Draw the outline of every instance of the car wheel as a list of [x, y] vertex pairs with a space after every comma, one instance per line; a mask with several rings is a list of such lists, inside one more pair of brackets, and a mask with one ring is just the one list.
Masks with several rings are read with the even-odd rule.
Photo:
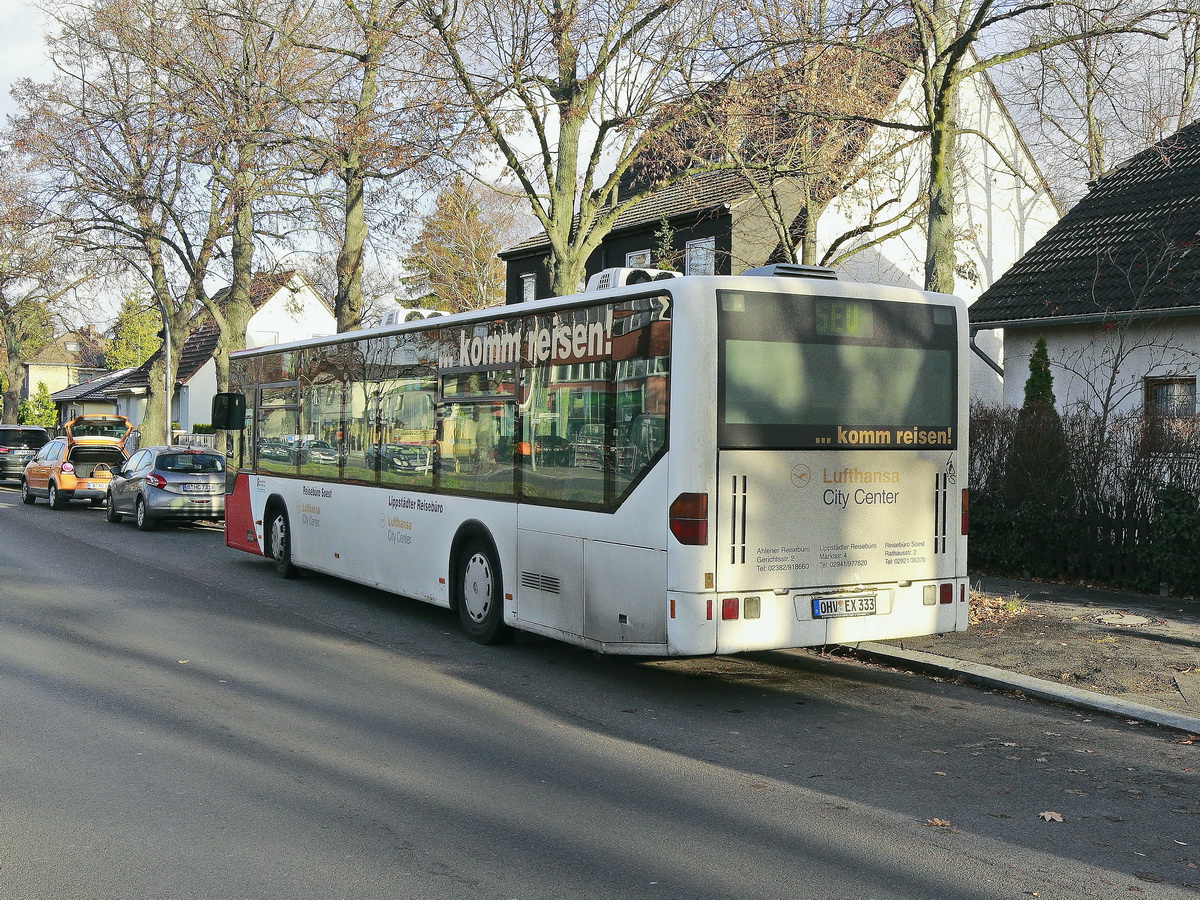
[[51, 481], [48, 487], [48, 501], [51, 508], [56, 510], [60, 510], [66, 507], [67, 503], [61, 494], [55, 482]]
[[116, 510], [114, 497], [110, 491], [107, 495], [107, 501], [106, 520], [110, 523], [117, 524], [121, 522], [123, 518], [122, 514]]
[[465, 545], [458, 555], [455, 583], [457, 590], [457, 606], [463, 629], [471, 640], [483, 644], [496, 644], [512, 639], [512, 629], [503, 623], [503, 600], [500, 568], [491, 549], [482, 541], [472, 540]]
[[268, 534], [269, 544], [268, 553], [273, 562], [276, 572], [281, 578], [290, 579], [298, 576], [299, 570], [292, 561], [291, 548], [290, 528], [287, 513], [282, 508], [276, 507], [271, 516]]
[[36, 497], [32, 492], [27, 482], [23, 479], [21, 483], [21, 497], [23, 504], [32, 505], [36, 503]]
[[149, 515], [144, 498], [140, 496], [136, 499], [135, 508], [135, 521], [138, 529], [144, 531], [154, 530], [157, 524], [156, 520]]

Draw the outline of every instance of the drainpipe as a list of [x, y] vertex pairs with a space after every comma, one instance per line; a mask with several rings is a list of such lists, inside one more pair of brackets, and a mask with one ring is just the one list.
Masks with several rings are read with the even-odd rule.
[[972, 351], [980, 358], [994, 371], [1002, 378], [1004, 377], [1004, 371], [1002, 366], [990, 357], [977, 345], [976, 340], [977, 332], [984, 329], [977, 327], [971, 327], [970, 332], [969, 345]]

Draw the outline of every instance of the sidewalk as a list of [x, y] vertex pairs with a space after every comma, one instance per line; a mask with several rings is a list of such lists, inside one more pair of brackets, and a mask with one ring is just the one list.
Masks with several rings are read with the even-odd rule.
[[958, 679], [1200, 735], [1200, 600], [1158, 597], [1070, 585], [985, 577], [972, 577], [972, 623], [967, 632], [857, 645], [856, 655], [896, 667]]

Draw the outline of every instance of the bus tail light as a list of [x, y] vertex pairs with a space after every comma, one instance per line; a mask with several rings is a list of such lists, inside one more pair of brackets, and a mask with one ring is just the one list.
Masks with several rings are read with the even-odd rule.
[[950, 583], [945, 583], [940, 585], [940, 604], [952, 604], [954, 597], [954, 585]]
[[968, 511], [969, 507], [969, 493], [967, 489], [962, 489], [962, 498], [961, 535], [968, 535], [969, 517]]
[[739, 598], [734, 597], [732, 598], [722, 598], [721, 619], [727, 621], [739, 619], [740, 605]]
[[669, 509], [669, 530], [682, 545], [706, 545], [708, 540], [708, 525], [707, 521], [708, 505], [708, 495], [704, 493], [682, 493], [675, 498]]

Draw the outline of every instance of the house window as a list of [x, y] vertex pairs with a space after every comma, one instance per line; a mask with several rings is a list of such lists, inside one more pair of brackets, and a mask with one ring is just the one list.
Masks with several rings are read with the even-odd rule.
[[1196, 377], [1174, 377], [1172, 378], [1146, 378], [1146, 410], [1148, 414], [1164, 417], [1175, 417], [1192, 416], [1196, 414]]
[[536, 273], [526, 273], [521, 275], [521, 298], [523, 302], [528, 302], [536, 299]]
[[80, 342], [74, 341], [70, 341], [65, 343], [65, 350], [69, 352], [79, 352], [81, 348]]
[[685, 275], [715, 275], [715, 237], [703, 238], [686, 242]]
[[651, 263], [652, 251], [648, 249], [632, 252], [626, 254], [626, 267], [633, 268], [642, 268], [649, 267]]

